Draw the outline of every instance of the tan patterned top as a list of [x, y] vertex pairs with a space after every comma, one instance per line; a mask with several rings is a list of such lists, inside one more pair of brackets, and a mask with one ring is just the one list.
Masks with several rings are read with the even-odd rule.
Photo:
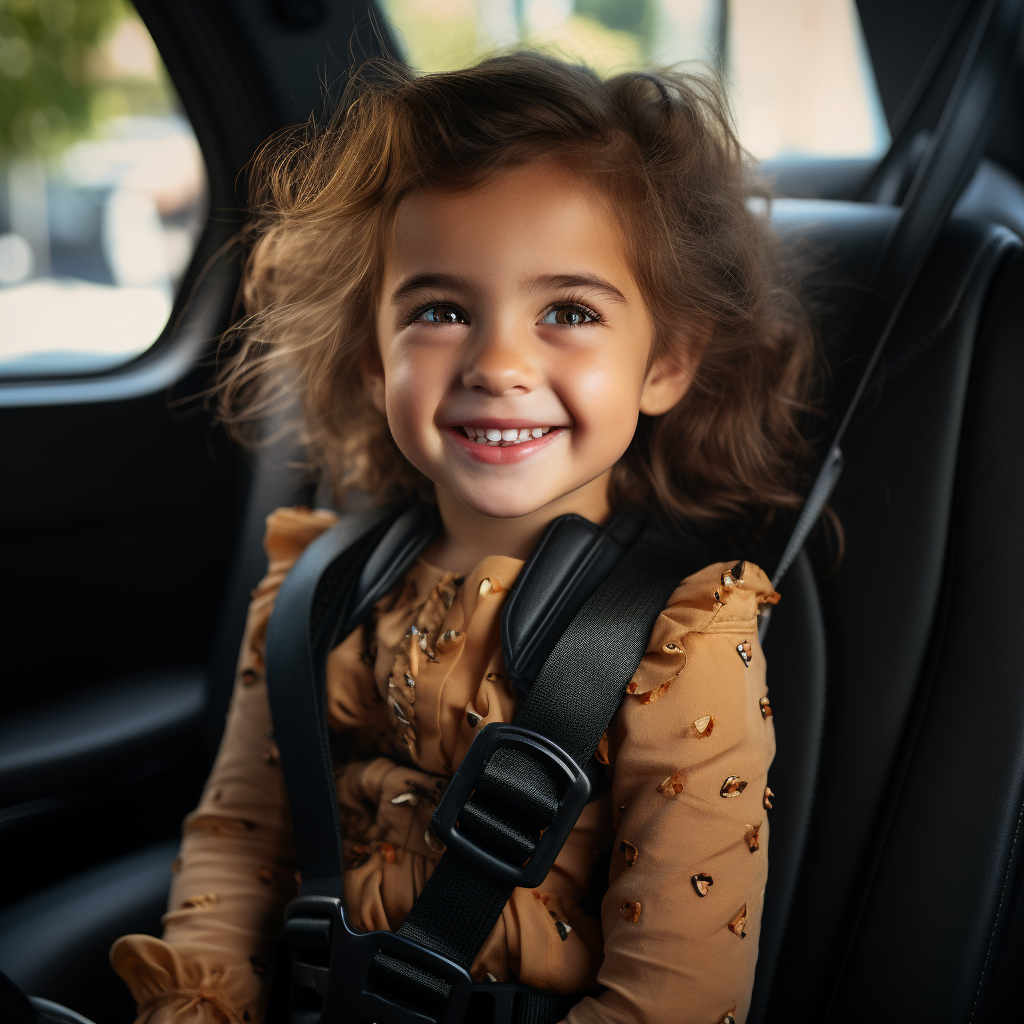
[[[656, 623], [648, 649], [598, 752], [613, 780], [604, 795], [588, 805], [541, 888], [516, 889], [472, 968], [475, 979], [517, 980], [558, 993], [604, 990], [583, 1000], [568, 1013], [567, 1024], [704, 1024], [746, 1017], [753, 979], [767, 864], [767, 772], [776, 747], [755, 618], [758, 604], [778, 600], [762, 570], [747, 562], [739, 580], [727, 564], [712, 565], [681, 582]], [[345, 903], [359, 929], [398, 928], [442, 853], [427, 827], [439, 795], [484, 723], [512, 720], [519, 698], [504, 676], [499, 629], [504, 596], [523, 564], [514, 558], [488, 556], [465, 578], [419, 561], [395, 592], [378, 603], [372, 621], [348, 637], [328, 657], [329, 722], [336, 739], [337, 789], [346, 856]], [[198, 808], [186, 819], [161, 939], [138, 934], [120, 938], [110, 959], [139, 1004], [138, 1024], [261, 1024], [284, 903], [296, 893], [293, 839], [262, 672], [265, 632], [276, 591], [303, 548], [337, 520], [332, 512], [282, 508], [268, 518], [269, 572], [254, 592], [224, 739]], [[590, 899], [595, 864], [613, 850], [607, 891], [598, 910]]]

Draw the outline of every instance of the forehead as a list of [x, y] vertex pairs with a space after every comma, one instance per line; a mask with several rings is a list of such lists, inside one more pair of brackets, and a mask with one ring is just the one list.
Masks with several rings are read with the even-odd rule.
[[457, 192], [435, 188], [418, 190], [405, 198], [398, 207], [385, 253], [385, 279], [423, 273], [444, 272], [482, 281], [487, 278], [510, 280], [522, 277], [573, 272], [594, 274], [615, 280], [621, 291], [633, 286], [621, 230], [606, 198], [583, 177], [553, 162], [527, 164], [494, 173], [475, 189]]

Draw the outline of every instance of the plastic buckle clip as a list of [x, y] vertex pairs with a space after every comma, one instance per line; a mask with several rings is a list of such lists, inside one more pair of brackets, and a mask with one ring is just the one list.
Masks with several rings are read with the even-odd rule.
[[[513, 887], [536, 888], [543, 882], [588, 801], [591, 786], [587, 775], [561, 747], [543, 735], [508, 723], [490, 723], [478, 733], [436, 809], [431, 820], [432, 831], [450, 850], [490, 875]], [[458, 827], [458, 818], [494, 753], [501, 747], [514, 747], [525, 751], [548, 766], [566, 785], [555, 820], [543, 832], [529, 860], [523, 865], [511, 864], [468, 837]]]
[[[324, 998], [319, 1020], [323, 1024], [354, 1024], [359, 1021], [374, 1024], [462, 1024], [468, 1011], [473, 985], [469, 972], [452, 961], [394, 932], [385, 931], [357, 932], [350, 926], [339, 898], [309, 895], [292, 900], [286, 909], [285, 936], [293, 950], [291, 978], [294, 987], [314, 990]], [[417, 1005], [375, 984], [369, 975], [378, 951], [432, 975], [451, 987], [444, 1006], [433, 1008]], [[321, 921], [329, 925], [330, 954], [327, 968], [304, 962], [301, 949], [309, 946], [305, 940]]]

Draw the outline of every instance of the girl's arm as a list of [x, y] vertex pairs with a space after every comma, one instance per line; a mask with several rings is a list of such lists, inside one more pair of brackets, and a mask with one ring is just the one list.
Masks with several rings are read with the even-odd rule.
[[265, 544], [270, 561], [269, 572], [255, 591], [248, 618], [231, 705], [219, 754], [196, 810], [185, 819], [181, 849], [174, 868], [163, 939], [142, 935], [122, 936], [111, 949], [111, 963], [130, 988], [139, 1008], [138, 1024], [224, 1024], [258, 1024], [263, 1020], [270, 969], [275, 961], [283, 907], [296, 890], [293, 840], [285, 789], [274, 744], [263, 669], [264, 635], [279, 584], [306, 545], [336, 521], [332, 513], [280, 509], [269, 518]]
[[731, 583], [730, 564], [711, 566], [680, 584], [656, 625], [648, 651], [609, 733], [613, 781], [613, 820], [616, 830], [609, 889], [601, 905], [605, 958], [597, 980], [607, 991], [578, 1004], [567, 1016], [568, 1024], [708, 1024], [731, 1019], [742, 1024], [749, 1007], [768, 864], [767, 773], [775, 748], [770, 706], [767, 702], [764, 659], [757, 641], [756, 606], [777, 599], [763, 572], [747, 562], [741, 582]]

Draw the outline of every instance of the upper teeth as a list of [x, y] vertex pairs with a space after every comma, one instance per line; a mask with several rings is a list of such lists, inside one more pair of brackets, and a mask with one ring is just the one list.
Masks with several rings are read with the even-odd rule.
[[538, 438], [549, 432], [553, 427], [515, 428], [508, 428], [504, 429], [463, 426], [462, 429], [468, 438], [479, 444], [498, 446], [521, 443], [527, 440]]

